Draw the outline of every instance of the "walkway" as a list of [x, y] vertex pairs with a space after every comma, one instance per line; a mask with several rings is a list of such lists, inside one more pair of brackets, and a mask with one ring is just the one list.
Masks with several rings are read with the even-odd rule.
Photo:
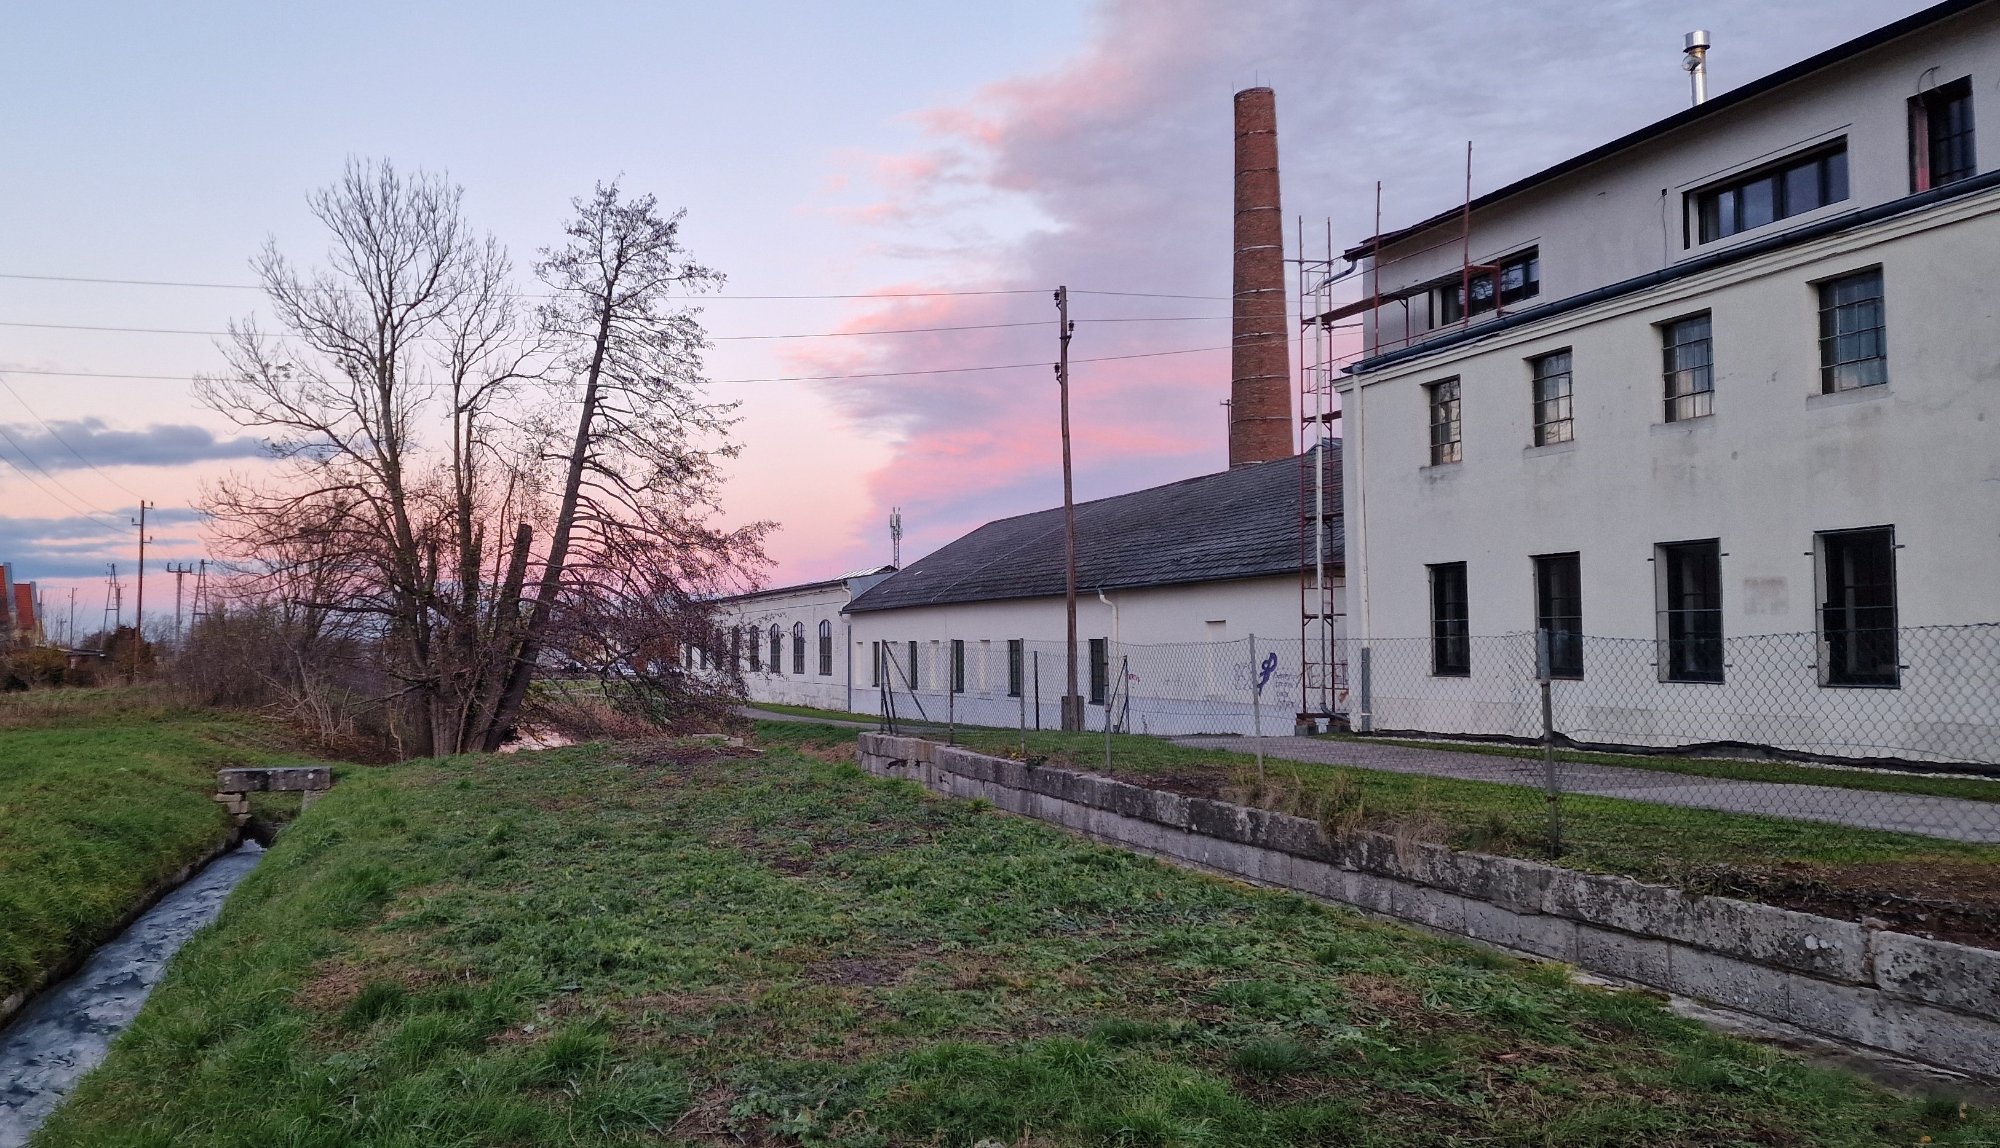
[[[1978, 843], [2000, 843], [2000, 803], [1804, 784], [1734, 780], [1627, 767], [1560, 762], [1560, 784], [1565, 793], [1591, 795], [1718, 811], [1765, 815]], [[1538, 759], [1460, 752], [1383, 742], [1282, 736], [1254, 737], [1175, 737], [1176, 745], [1251, 753], [1260, 740], [1266, 757], [1420, 775], [1543, 788], [1544, 764]]]
[[739, 706], [735, 712], [739, 715], [752, 720], [814, 724], [845, 728], [872, 730], [879, 728], [877, 723], [808, 716], [762, 709], [753, 705]]

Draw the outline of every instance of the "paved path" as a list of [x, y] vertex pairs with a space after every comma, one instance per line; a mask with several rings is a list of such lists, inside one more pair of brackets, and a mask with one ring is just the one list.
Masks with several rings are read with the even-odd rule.
[[[1733, 780], [1626, 767], [1563, 762], [1559, 765], [1563, 791], [1719, 811], [1757, 814], [1980, 843], [2000, 843], [2000, 804], [1962, 799], [1800, 784]], [[1260, 738], [1240, 737], [1176, 737], [1177, 745], [1252, 753], [1260, 741], [1267, 757], [1541, 788], [1545, 781], [1541, 760], [1442, 750], [1383, 742], [1281, 736]]]
[[806, 716], [762, 709], [755, 706], [742, 706], [735, 709], [739, 715], [754, 720], [816, 724], [845, 728], [875, 730], [878, 723]]

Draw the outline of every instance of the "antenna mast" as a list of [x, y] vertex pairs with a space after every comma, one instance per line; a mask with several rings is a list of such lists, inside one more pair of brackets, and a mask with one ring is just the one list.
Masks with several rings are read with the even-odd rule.
[[889, 522], [889, 527], [892, 544], [892, 565], [899, 569], [901, 568], [900, 547], [903, 535], [903, 528], [900, 507], [893, 507]]

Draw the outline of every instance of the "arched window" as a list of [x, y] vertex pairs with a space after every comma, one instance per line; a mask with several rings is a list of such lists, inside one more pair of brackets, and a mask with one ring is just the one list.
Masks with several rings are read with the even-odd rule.
[[805, 629], [802, 622], [795, 622], [792, 630], [793, 648], [793, 673], [797, 675], [804, 675], [806, 671], [806, 644]]
[[783, 640], [782, 632], [778, 624], [773, 622], [769, 630], [769, 668], [772, 673], [782, 673]]
[[750, 671], [757, 672], [762, 670], [762, 660], [760, 641], [761, 636], [756, 625], [745, 626], [747, 642], [748, 658], [748, 667]]
[[831, 620], [822, 620], [819, 625], [818, 644], [819, 675], [832, 677], [833, 669], [833, 641]]

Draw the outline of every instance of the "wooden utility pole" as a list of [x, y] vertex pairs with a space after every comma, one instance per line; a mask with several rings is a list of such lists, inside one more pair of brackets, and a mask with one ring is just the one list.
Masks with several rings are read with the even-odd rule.
[[144, 558], [146, 546], [149, 540], [146, 531], [146, 516], [150, 503], [142, 499], [139, 505], [139, 516], [133, 523], [138, 529], [138, 550], [137, 595], [135, 605], [135, 636], [128, 669], [128, 682], [135, 681], [139, 669], [141, 648], [143, 643]]
[[1069, 408], [1069, 346], [1074, 324], [1069, 320], [1067, 286], [1059, 286], [1054, 295], [1059, 315], [1059, 362], [1056, 369], [1060, 394], [1064, 508], [1066, 639], [1066, 687], [1061, 706], [1061, 728], [1066, 731], [1081, 731], [1084, 727], [1084, 704], [1078, 690], [1076, 547]]

